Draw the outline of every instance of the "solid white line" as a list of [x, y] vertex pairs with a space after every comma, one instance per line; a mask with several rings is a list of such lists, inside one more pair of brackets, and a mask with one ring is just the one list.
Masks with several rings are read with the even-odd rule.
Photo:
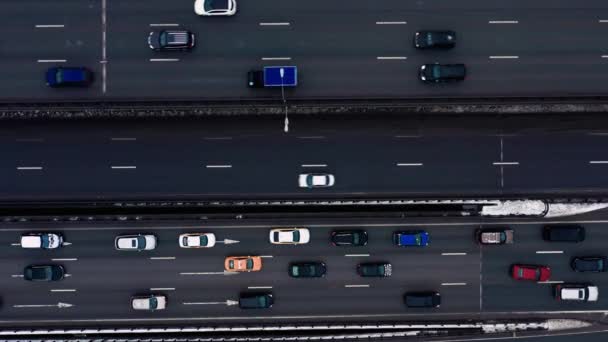
[[539, 254], [562, 254], [565, 252], [561, 251], [537, 251], [534, 253]]
[[397, 163], [396, 165], [399, 167], [412, 166], [423, 166], [423, 163]]
[[42, 59], [38, 60], [38, 63], [63, 63], [68, 61], [64, 59], [53, 59], [55, 60], [50, 59], [46, 60], [45, 59]]
[[310, 167], [327, 167], [327, 164], [302, 164], [301, 167], [305, 168]]
[[408, 23], [405, 21], [377, 21], [376, 24], [379, 25], [404, 25]]
[[520, 57], [518, 56], [489, 56], [490, 59], [517, 59]]
[[260, 22], [259, 25], [262, 26], [288, 26], [291, 24], [288, 22]]
[[445, 286], [465, 286], [468, 284], [466, 283], [443, 283], [440, 285]]
[[11, 246], [21, 246], [21, 244], [19, 243], [11, 243]]
[[274, 287], [270, 286], [248, 286], [248, 289], [271, 289]]
[[368, 284], [354, 284], [352, 285], [346, 285], [343, 287], [348, 288], [368, 288], [371, 286]]
[[291, 60], [291, 57], [262, 57], [261, 60], [266, 61], [284, 60]]
[[54, 258], [50, 260], [54, 261], [76, 261], [79, 259], [75, 258]]
[[50, 292], [75, 292], [78, 290], [74, 289], [51, 289]]
[[496, 166], [513, 165], [519, 165], [519, 162], [493, 162], [492, 164]]
[[102, 57], [100, 62], [102, 67], [102, 94], [105, 94], [107, 90], [107, 0], [102, 0], [101, 23], [101, 39]]
[[41, 25], [35, 25], [36, 28], [64, 28], [65, 26], [66, 25], [56, 24], [43, 24]]
[[14, 274], [16, 275], [11, 275], [12, 278], [21, 278], [24, 276], [21, 274]]
[[44, 168], [42, 167], [37, 166], [35, 167], [17, 167], [17, 170], [41, 170]]
[[608, 58], [608, 55], [602, 55], [601, 58]]
[[176, 289], [174, 288], [150, 288], [150, 291], [173, 291]]
[[138, 139], [134, 138], [111, 138], [111, 141], [135, 141]]
[[152, 58], [154, 59], [149, 59], [150, 62], [177, 62], [181, 59], [175, 58]]
[[467, 253], [441, 253], [442, 256], [462, 256], [467, 255]]
[[608, 23], [608, 20], [603, 20], [601, 19], [597, 22], [602, 23]]
[[227, 165], [206, 165], [206, 168], [232, 168], [232, 165], [231, 165], [225, 164]]
[[589, 164], [608, 164], [608, 161], [589, 161]]
[[271, 255], [262, 255], [259, 257], [264, 258], [273, 258], [273, 256]]
[[171, 23], [159, 23], [157, 24], [149, 24], [150, 27], [175, 27], [179, 26], [179, 24]]
[[369, 254], [346, 254], [343, 256], [348, 257], [368, 257], [371, 255]]
[[555, 280], [557, 281], [539, 281], [536, 283], [541, 284], [562, 284], [565, 282], [563, 281], [559, 281]]
[[175, 257], [150, 257], [151, 260], [174, 260], [177, 258]]
[[138, 167], [134, 166], [111, 166], [111, 169], [135, 169]]
[[403, 56], [379, 56], [378, 55], [377, 60], [407, 60], [407, 57]]
[[516, 20], [492, 20], [487, 23], [491, 24], [518, 24], [518, 21]]

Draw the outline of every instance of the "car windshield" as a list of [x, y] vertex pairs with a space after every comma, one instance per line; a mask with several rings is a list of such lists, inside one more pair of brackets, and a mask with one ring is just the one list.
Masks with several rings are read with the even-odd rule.
[[137, 245], [132, 247], [138, 248], [142, 248], [142, 249], [146, 247], [146, 241], [144, 237], [140, 236], [139, 235], [136, 239], [137, 241]]
[[299, 242], [300, 240], [300, 232], [298, 230], [294, 230], [296, 231], [293, 231], [293, 241], [295, 242]]
[[299, 269], [300, 268], [296, 265], [293, 265], [292, 268], [292, 273], [294, 276], [298, 276], [300, 274]]
[[204, 7], [205, 11], [209, 11], [227, 9], [228, 7], [228, 1], [230, 0], [205, 0], [204, 3]]
[[158, 306], [158, 299], [157, 301], [156, 297], [152, 297], [149, 299], [150, 309], [156, 309]]
[[432, 74], [433, 78], [437, 78], [436, 79], [441, 77], [441, 67], [438, 65], [434, 65], [432, 68]]
[[235, 260], [230, 260], [229, 263], [229, 267], [230, 269], [234, 269], [235, 268], [234, 261]]
[[415, 237], [415, 241], [417, 245], [420, 245], [421, 243], [421, 236], [420, 234], [416, 234]]
[[249, 258], [248, 260], [247, 258], [246, 265], [247, 269], [253, 269], [254, 265], [254, 263], [253, 259]]
[[428, 45], [432, 45], [433, 43], [433, 34], [430, 32], [429, 31], [426, 35], [426, 40]]
[[353, 244], [359, 244], [360, 240], [360, 237], [358, 233], [353, 233]]
[[206, 246], [208, 244], [208, 240], [207, 236], [203, 236], [205, 235], [201, 236], [200, 237], [200, 245], [202, 246]]
[[160, 46], [164, 46], [163, 47], [168, 45], [168, 33], [165, 31], [163, 31], [159, 36], [159, 42]]
[[63, 74], [59, 69], [55, 74], [55, 78], [57, 83], [62, 83], [63, 81]]
[[506, 233], [502, 232], [498, 235], [500, 236], [500, 240], [501, 242], [505, 242], [506, 240]]
[[580, 299], [584, 299], [585, 297], [585, 293], [584, 289], [579, 289], [578, 292], [578, 298]]
[[49, 247], [52, 240], [50, 239], [48, 234], [41, 235], [42, 247]]
[[186, 236], [184, 236], [182, 240], [182, 244], [185, 246], [188, 246], [188, 237]]
[[280, 232], [276, 231], [275, 230], [273, 237], [274, 235], [274, 241], [277, 242], [279, 241]]
[[598, 259], [597, 265], [600, 270], [603, 270], [604, 269], [603, 262], [604, 264], [604, 260], [600, 259], [599, 261]]
[[258, 299], [259, 306], [261, 307], [265, 307], [267, 306], [266, 301], [267, 303], [266, 296], [260, 296], [256, 299]]

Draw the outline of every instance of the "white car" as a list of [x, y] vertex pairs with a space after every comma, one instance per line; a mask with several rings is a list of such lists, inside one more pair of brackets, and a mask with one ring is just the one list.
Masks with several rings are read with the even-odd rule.
[[28, 234], [25, 234], [21, 236], [20, 244], [22, 248], [31, 249], [55, 249], [61, 247], [63, 243], [63, 238], [60, 234], [48, 233], [32, 233]]
[[206, 16], [231, 16], [236, 13], [237, 7], [236, 0], [196, 0], [194, 4], [194, 10], [197, 15]]
[[334, 175], [330, 174], [318, 174], [300, 174], [298, 181], [300, 188], [304, 188], [332, 187], [335, 183], [335, 179]]
[[115, 248], [118, 250], [132, 251], [153, 250], [156, 248], [157, 241], [155, 236], [150, 234], [138, 234], [136, 235], [123, 235], [115, 237]]
[[555, 296], [558, 300], [573, 301], [581, 301], [594, 302], [598, 300], [599, 294], [599, 290], [597, 286], [590, 285], [586, 284], [559, 284], [555, 286]]
[[216, 236], [212, 233], [188, 233], [179, 235], [179, 246], [182, 248], [207, 248], [214, 247], [216, 243]]
[[137, 296], [132, 298], [132, 308], [135, 310], [147, 310], [149, 311], [162, 310], [166, 308], [167, 300], [166, 296], [162, 295], [149, 295], [145, 296]]
[[310, 233], [308, 229], [304, 228], [276, 228], [270, 230], [269, 239], [272, 244], [307, 244], [310, 240]]

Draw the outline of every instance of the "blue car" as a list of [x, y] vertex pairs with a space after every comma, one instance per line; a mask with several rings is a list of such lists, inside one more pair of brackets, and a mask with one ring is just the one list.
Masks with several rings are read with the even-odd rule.
[[92, 81], [92, 72], [86, 68], [82, 67], [54, 67], [48, 69], [46, 73], [46, 82], [48, 86], [53, 87], [63, 87], [68, 86], [85, 87], [90, 85]]
[[429, 234], [424, 231], [418, 230], [416, 231], [401, 231], [393, 233], [393, 243], [398, 246], [427, 246], [429, 243]]

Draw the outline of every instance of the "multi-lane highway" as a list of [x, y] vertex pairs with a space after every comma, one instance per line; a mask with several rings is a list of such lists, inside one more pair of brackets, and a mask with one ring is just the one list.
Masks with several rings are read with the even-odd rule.
[[[602, 293], [608, 289], [608, 277], [604, 274], [586, 274], [573, 272], [568, 264], [573, 256], [605, 254], [606, 220], [583, 224], [587, 230], [587, 240], [577, 244], [544, 242], [541, 238], [541, 228], [547, 221], [509, 222], [481, 222], [456, 220], [380, 221], [324, 220], [311, 219], [286, 221], [197, 223], [193, 222], [141, 223], [39, 223], [5, 224], [0, 236], [3, 286], [0, 293], [3, 304], [0, 317], [1, 325], [55, 323], [110, 324], [161, 320], [165, 322], [229, 322], [255, 318], [259, 320], [368, 320], [415, 319], [424, 313], [428, 319], [443, 317], [487, 317], [514, 312], [545, 314], [575, 311], [608, 310]], [[551, 282], [591, 282], [600, 287], [600, 300], [596, 303], [563, 303], [552, 298], [552, 283], [516, 282], [509, 277], [508, 270], [512, 263], [543, 264], [552, 268]], [[70, 244], [58, 250], [47, 251], [23, 249], [18, 245], [20, 234], [32, 231], [62, 232]], [[311, 243], [298, 246], [270, 245], [267, 233], [272, 226], [307, 226], [311, 231]], [[128, 252], [114, 250], [113, 238], [120, 234], [137, 232], [154, 233], [158, 239], [158, 247], [154, 251]], [[515, 244], [502, 246], [479, 246], [473, 238], [475, 228], [498, 225], [511, 226], [515, 231]], [[24, 267], [31, 264], [62, 264], [70, 276], [58, 282], [39, 283], [27, 282], [21, 277]], [[270, 309], [248, 311], [224, 304], [228, 300], [238, 300], [239, 293], [248, 291], [273, 292], [276, 304]], [[220, 242], [226, 239], [240, 241], [233, 244], [219, 244], [211, 249], [179, 249], [177, 238], [183, 232], [214, 232]], [[403, 292], [417, 290], [437, 290], [443, 295], [441, 308], [417, 310], [405, 308], [402, 299]], [[224, 275], [223, 258], [233, 255], [258, 255], [264, 258], [261, 272]], [[369, 234], [369, 244], [363, 247], [336, 247], [329, 243], [330, 232], [344, 227], [366, 229]], [[395, 247], [391, 240], [392, 231], [415, 227], [429, 231], [431, 241], [429, 246], [418, 248]], [[322, 279], [296, 279], [288, 277], [287, 266], [292, 261], [325, 261], [328, 273]], [[152, 313], [133, 311], [130, 306], [131, 295], [159, 292], [168, 296], [168, 309]], [[393, 276], [386, 278], [360, 278], [354, 269], [359, 262], [387, 261], [393, 264]], [[58, 308], [59, 303], [72, 305]]]
[[[287, 92], [287, 98], [403, 98], [428, 97], [604, 95], [608, 63], [608, 45], [605, 39], [608, 28], [608, 4], [601, 0], [578, 2], [558, 0], [496, 2], [469, 0], [454, 3], [436, 0], [417, 2], [393, 0], [378, 2], [355, 0], [346, 2], [257, 0], [238, 0], [238, 13], [232, 17], [206, 18], [197, 16], [193, 10], [193, 0], [172, 2], [153, 0], [144, 3], [99, 0], [73, 1], [31, 1], [7, 0], [0, 3], [0, 9], [6, 18], [0, 58], [0, 72], [3, 76], [0, 99], [6, 101], [39, 100], [146, 99], [188, 99], [192, 100], [281, 98], [280, 90], [251, 90], [246, 87], [246, 72], [265, 65], [297, 65], [300, 72], [300, 86]], [[95, 82], [90, 89], [47, 89], [44, 83], [44, 71], [50, 66], [86, 66], [95, 72]], [[192, 52], [155, 53], [146, 45], [150, 29], [186, 28], [196, 33], [196, 47]], [[416, 76], [421, 63], [466, 63], [469, 75], [463, 83], [438, 86], [423, 85]], [[457, 32], [458, 40], [456, 48], [449, 51], [417, 51], [412, 44], [413, 34], [420, 29], [451, 29]]]
[[[453, 117], [435, 121], [413, 118], [375, 120], [334, 118], [321, 120], [292, 117], [290, 134], [283, 133], [283, 119], [251, 118], [200, 121], [152, 122], [74, 122], [70, 123], [28, 122], [4, 123], [0, 129], [0, 173], [0, 195], [3, 200], [159, 198], [210, 198], [216, 196], [256, 198], [407, 196], [462, 196], [540, 194], [600, 194], [608, 188], [608, 130], [602, 120], [586, 121], [586, 116], [548, 122], [543, 115], [531, 121], [519, 117], [492, 119]], [[303, 189], [298, 187], [298, 174], [311, 172], [333, 173], [336, 178], [335, 186], [323, 189]]]

